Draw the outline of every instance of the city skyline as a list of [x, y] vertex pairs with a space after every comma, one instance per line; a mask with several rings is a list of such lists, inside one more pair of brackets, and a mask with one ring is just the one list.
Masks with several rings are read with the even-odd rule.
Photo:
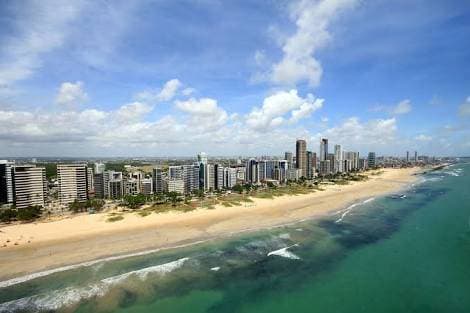
[[3, 157], [114, 157], [191, 156], [202, 150], [211, 155], [280, 155], [286, 151], [293, 151], [292, 142], [301, 138], [312, 144], [326, 136], [332, 144], [347, 143], [345, 147], [365, 155], [372, 150], [381, 155], [403, 155], [405, 151], [418, 151], [426, 155], [461, 156], [470, 155], [470, 69], [466, 65], [470, 55], [470, 46], [466, 38], [470, 25], [469, 5], [458, 1], [427, 1], [328, 1], [258, 2], [246, 1], [222, 5], [215, 1], [168, 3], [141, 1], [108, 4], [104, 2], [74, 1], [70, 3], [5, 1], [0, 7], [0, 152]]

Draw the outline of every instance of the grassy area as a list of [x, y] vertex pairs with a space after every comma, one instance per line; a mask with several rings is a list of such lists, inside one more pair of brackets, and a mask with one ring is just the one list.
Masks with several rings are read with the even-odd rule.
[[108, 214], [110, 215], [107, 219], [106, 221], [109, 222], [114, 222], [119, 221], [124, 219], [123, 215], [119, 213], [112, 213]]

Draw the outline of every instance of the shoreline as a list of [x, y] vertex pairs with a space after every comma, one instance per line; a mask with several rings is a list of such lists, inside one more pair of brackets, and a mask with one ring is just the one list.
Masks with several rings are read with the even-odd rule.
[[343, 211], [352, 205], [367, 198], [382, 196], [409, 188], [419, 177], [419, 169], [388, 169], [381, 175], [371, 176], [368, 181], [352, 183], [348, 185], [337, 185], [327, 186], [325, 190], [302, 195], [277, 197], [273, 199], [253, 198], [254, 204], [249, 207], [243, 205], [226, 208], [218, 204], [215, 209], [199, 209], [185, 213], [170, 212], [141, 217], [134, 213], [126, 214], [123, 220], [111, 223], [105, 222], [106, 214], [82, 215], [73, 218], [43, 223], [14, 225], [1, 228], [0, 239], [2, 243], [9, 236], [21, 236], [28, 238], [33, 234], [37, 235], [31, 243], [0, 248], [0, 288], [57, 272], [110, 260], [114, 260], [166, 250], [185, 247], [209, 241], [227, 238], [244, 233], [280, 227], [326, 216], [338, 210]]

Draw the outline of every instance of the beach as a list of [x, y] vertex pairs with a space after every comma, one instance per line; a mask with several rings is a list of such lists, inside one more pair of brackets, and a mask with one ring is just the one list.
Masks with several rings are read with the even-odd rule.
[[218, 205], [213, 209], [199, 209], [188, 212], [172, 212], [153, 214], [143, 217], [133, 213], [124, 214], [124, 219], [114, 222], [106, 222], [107, 214], [103, 213], [77, 216], [57, 221], [10, 225], [0, 227], [0, 281], [36, 272], [108, 257], [152, 249], [164, 249], [234, 235], [241, 232], [254, 231], [332, 214], [354, 203], [403, 189], [417, 179], [418, 168], [405, 169], [385, 169], [382, 174], [369, 176], [369, 180], [360, 182], [352, 182], [348, 185], [332, 185], [322, 186], [324, 190], [302, 195], [283, 196], [272, 199], [263, 199], [253, 198], [253, 202], [246, 205], [227, 207]]

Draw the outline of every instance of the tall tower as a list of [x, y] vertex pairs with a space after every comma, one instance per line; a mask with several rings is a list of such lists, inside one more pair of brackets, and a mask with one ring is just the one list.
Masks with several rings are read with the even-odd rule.
[[335, 163], [334, 168], [335, 166], [335, 172], [343, 172], [343, 150], [341, 145], [335, 145], [334, 147]]
[[0, 204], [4, 203], [8, 204], [12, 204], [14, 199], [13, 198], [13, 188], [12, 173], [13, 163], [9, 162], [6, 160], [0, 160]]
[[406, 154], [406, 162], [409, 162], [409, 151], [407, 151]]
[[301, 169], [301, 176], [306, 177], [307, 177], [307, 162], [306, 145], [306, 141], [301, 139], [300, 139], [296, 141], [296, 168]]
[[328, 139], [324, 138], [322, 138], [320, 142], [320, 161], [324, 161], [328, 159]]
[[37, 167], [34, 165], [18, 165], [13, 168], [13, 182], [14, 202], [17, 209], [21, 209], [33, 206], [38, 206], [45, 207], [47, 188], [46, 173], [45, 168]]

